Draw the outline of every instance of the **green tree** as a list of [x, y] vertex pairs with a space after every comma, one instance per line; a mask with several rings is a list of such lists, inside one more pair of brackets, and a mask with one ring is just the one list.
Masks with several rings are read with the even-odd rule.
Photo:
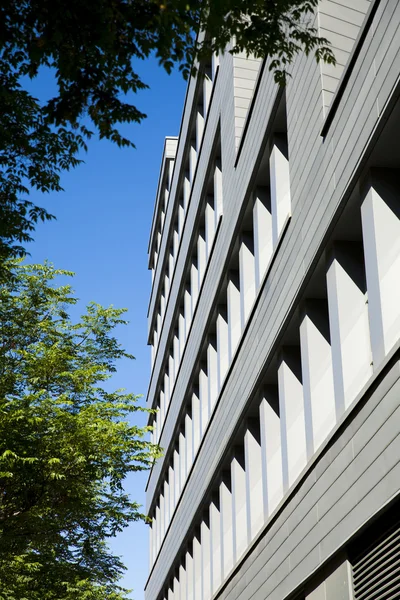
[[51, 264], [26, 265], [16, 258], [9, 265], [11, 280], [0, 292], [0, 600], [105, 600], [122, 600], [127, 592], [117, 585], [125, 566], [109, 550], [107, 540], [133, 521], [146, 518], [124, 490], [124, 480], [130, 472], [148, 469], [159, 454], [159, 448], [146, 441], [144, 436], [150, 428], [131, 425], [128, 418], [133, 412], [146, 410], [136, 405], [137, 397], [123, 390], [109, 391], [107, 381], [116, 370], [116, 361], [122, 358], [133, 359], [120, 345], [113, 334], [115, 327], [126, 324], [123, 318], [124, 309], [106, 308], [92, 302], [78, 322], [71, 321], [70, 309], [77, 301], [69, 284], [55, 285], [55, 279], [73, 274], [55, 269]]
[[[313, 25], [313, 15], [319, 0], [18, 0], [3, 0], [0, 4], [0, 257], [23, 255], [25, 242], [29, 241], [38, 220], [51, 219], [50, 213], [28, 201], [29, 190], [33, 188], [45, 192], [61, 190], [60, 173], [79, 164], [78, 152], [87, 148], [86, 144], [93, 132], [122, 146], [133, 146], [132, 142], [120, 133], [117, 124], [139, 122], [146, 116], [131, 103], [132, 94], [146, 87], [135, 69], [136, 63], [154, 53], [168, 72], [176, 63], [187, 78], [195, 59], [202, 61], [217, 51], [223, 51], [231, 39], [235, 39], [230, 52], [236, 53], [244, 50], [258, 57], [269, 57], [277, 82], [284, 83], [289, 66], [299, 51], [314, 52], [317, 59], [334, 62], [332, 51]], [[42, 103], [28, 92], [29, 78], [35, 78], [42, 67], [53, 69], [58, 91], [50, 101]], [[194, 35], [199, 30], [207, 31], [207, 38], [202, 41]]]

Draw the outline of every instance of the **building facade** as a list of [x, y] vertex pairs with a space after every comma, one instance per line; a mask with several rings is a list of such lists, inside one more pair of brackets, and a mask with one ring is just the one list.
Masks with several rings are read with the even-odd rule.
[[179, 138], [166, 138], [149, 247], [153, 281], [149, 309], [149, 341], [152, 351], [152, 371], [147, 404], [159, 410], [150, 419], [153, 440], [164, 448], [164, 454], [151, 471], [147, 486], [147, 511], [151, 518], [149, 575], [146, 586], [146, 600], [369, 600], [400, 599], [400, 236], [400, 3], [396, 0], [322, 0], [316, 18], [321, 33], [331, 41], [338, 61], [335, 67], [317, 64], [312, 57], [298, 56], [285, 89], [276, 87], [267, 63], [227, 53], [200, 67], [203, 75], [189, 81]]

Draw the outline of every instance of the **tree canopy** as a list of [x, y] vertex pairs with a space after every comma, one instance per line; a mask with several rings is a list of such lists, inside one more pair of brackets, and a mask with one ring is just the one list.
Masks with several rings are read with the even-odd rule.
[[116, 360], [133, 357], [121, 347], [114, 335], [114, 328], [125, 323], [123, 310], [91, 303], [82, 317], [75, 322], [70, 318], [70, 309], [77, 301], [69, 284], [56, 285], [54, 280], [71, 276], [69, 272], [57, 270], [50, 264], [26, 265], [16, 258], [8, 266], [12, 276], [0, 291], [0, 600], [123, 600], [127, 593], [117, 585], [125, 566], [108, 549], [107, 540], [132, 522], [145, 517], [123, 488], [124, 479], [131, 472], [148, 468], [159, 454], [159, 448], [146, 441], [145, 435], [149, 428], [140, 428], [130, 423], [128, 416], [141, 409], [136, 403], [137, 397], [123, 390], [110, 391], [107, 381], [116, 370]]
[[[51, 0], [3, 0], [0, 4], [0, 258], [22, 255], [38, 220], [52, 219], [48, 212], [28, 201], [31, 188], [46, 192], [61, 190], [60, 173], [78, 165], [81, 159], [78, 155], [94, 132], [122, 146], [132, 146], [133, 142], [122, 135], [118, 127], [122, 123], [140, 122], [145, 116], [131, 101], [132, 94], [147, 87], [136, 71], [137, 62], [155, 54], [168, 72], [177, 64], [184, 76], [188, 76], [196, 60], [203, 61], [214, 52], [223, 51], [232, 39], [230, 51], [234, 53], [245, 51], [257, 57], [271, 57], [270, 67], [279, 83], [285, 82], [289, 66], [299, 51], [314, 52], [317, 60], [335, 61], [332, 52], [313, 24], [313, 16], [318, 0]], [[29, 92], [29, 79], [35, 78], [44, 66], [53, 70], [57, 86], [57, 95], [43, 103]], [[207, 31], [207, 37], [195, 37], [199, 30]]]

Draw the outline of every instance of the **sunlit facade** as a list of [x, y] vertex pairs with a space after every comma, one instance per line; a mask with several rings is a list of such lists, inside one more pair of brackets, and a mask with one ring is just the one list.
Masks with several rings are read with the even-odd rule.
[[391, 0], [322, 0], [316, 20], [321, 34], [331, 40], [338, 65], [318, 65], [312, 57], [298, 56], [286, 88], [277, 88], [266, 62], [227, 53], [200, 67], [203, 75], [189, 82], [178, 138], [166, 138], [149, 246], [149, 264], [153, 278], [149, 309], [149, 339], [153, 364], [147, 404], [159, 410], [151, 418], [153, 440], [164, 448], [164, 456], [152, 467], [147, 486], [147, 511], [152, 519], [146, 600], [386, 600], [400, 598], [400, 314], [400, 4]]

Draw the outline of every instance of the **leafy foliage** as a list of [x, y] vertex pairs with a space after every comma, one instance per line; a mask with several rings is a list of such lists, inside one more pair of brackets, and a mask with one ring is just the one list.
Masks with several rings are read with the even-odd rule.
[[71, 273], [55, 269], [50, 265], [25, 265], [18, 259], [8, 264], [12, 277], [0, 290], [0, 600], [71, 600], [77, 598], [91, 600], [122, 600], [127, 594], [117, 584], [124, 568], [120, 560], [110, 553], [106, 541], [133, 521], [145, 518], [138, 505], [129, 498], [123, 487], [124, 480], [130, 472], [149, 468], [160, 449], [143, 439], [149, 428], [139, 428], [128, 423], [128, 416], [141, 408], [136, 404], [137, 397], [122, 390], [108, 391], [106, 382], [115, 371], [118, 358], [133, 358], [119, 344], [113, 334], [114, 327], [127, 323], [123, 318], [124, 309], [108, 308], [92, 303], [77, 323], [72, 322], [68, 311], [77, 301], [69, 284], [55, 286], [54, 279]]
[[201, 27], [209, 35], [203, 40], [197, 40], [193, 56], [199, 60], [208, 58], [211, 52], [223, 52], [227, 47], [233, 55], [244, 52], [257, 58], [270, 58], [269, 68], [274, 74], [275, 81], [284, 86], [290, 73], [288, 69], [299, 52], [303, 52], [308, 55], [313, 52], [317, 61], [321, 60], [335, 64], [335, 58], [328, 40], [318, 35], [318, 28], [314, 25], [316, 9], [320, 0], [224, 0], [219, 2], [209, 2], [206, 7], [200, 2], [200, 17]]
[[[146, 116], [128, 100], [131, 94], [147, 87], [135, 70], [136, 63], [154, 53], [168, 72], [178, 63], [184, 76], [188, 76], [196, 59], [201, 61], [229, 46], [232, 53], [245, 51], [259, 57], [271, 57], [270, 66], [278, 83], [285, 83], [289, 66], [299, 51], [314, 52], [317, 59], [334, 62], [332, 51], [313, 25], [313, 15], [319, 0], [32, 0], [3, 0], [0, 4], [0, 257], [21, 255], [38, 221], [52, 218], [47, 211], [34, 205], [27, 199], [30, 187], [46, 192], [61, 190], [60, 173], [79, 164], [78, 151], [84, 148], [94, 129], [100, 137], [111, 140], [121, 146], [133, 146], [132, 142], [121, 134], [117, 124], [139, 122]], [[47, 102], [41, 103], [27, 91], [26, 82], [35, 77], [42, 67], [52, 68], [59, 93]], [[199, 29], [208, 32], [205, 39], [194, 35]]]

